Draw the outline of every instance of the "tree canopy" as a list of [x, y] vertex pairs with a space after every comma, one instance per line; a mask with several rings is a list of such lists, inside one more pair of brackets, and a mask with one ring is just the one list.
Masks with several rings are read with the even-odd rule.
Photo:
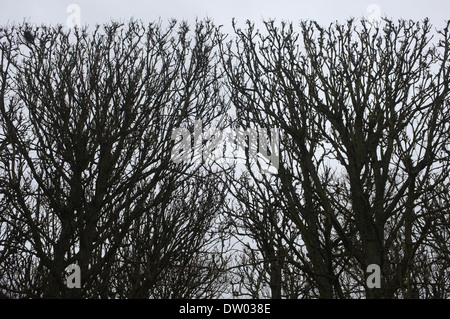
[[[377, 27], [363, 20], [350, 20], [324, 27], [313, 21], [289, 22], [265, 21], [261, 31], [251, 21], [241, 27], [233, 20], [233, 34], [226, 34], [210, 20], [197, 21], [192, 27], [186, 22], [172, 21], [167, 25], [134, 21], [67, 30], [61, 26], [10, 25], [0, 28], [0, 294], [12, 298], [218, 298], [222, 297], [285, 298], [447, 298], [450, 292], [449, 261], [450, 59], [449, 25], [436, 31], [429, 21], [383, 20]], [[68, 288], [66, 267], [74, 263], [80, 267], [81, 288]], [[380, 288], [368, 285], [371, 264], [380, 268]], [[212, 152], [226, 160], [218, 161], [197, 154]], [[245, 133], [218, 139], [227, 129]], [[232, 147], [234, 158], [224, 158]]]

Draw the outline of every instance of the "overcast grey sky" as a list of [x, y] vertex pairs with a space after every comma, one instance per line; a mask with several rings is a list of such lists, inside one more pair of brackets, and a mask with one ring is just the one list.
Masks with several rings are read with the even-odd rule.
[[436, 27], [442, 26], [450, 17], [450, 0], [397, 0], [393, 1], [381, 0], [342, 0], [338, 1], [326, 0], [314, 0], [310, 1], [294, 0], [131, 0], [18, 0], [9, 1], [1, 0], [0, 17], [0, 26], [9, 23], [27, 21], [38, 24], [45, 23], [67, 25], [67, 18], [76, 11], [68, 10], [69, 4], [76, 4], [80, 11], [80, 20], [82, 25], [93, 25], [113, 20], [127, 21], [132, 17], [146, 21], [154, 21], [160, 18], [165, 21], [171, 18], [193, 20], [197, 17], [210, 17], [218, 24], [223, 24], [228, 29], [231, 24], [231, 20], [234, 16], [239, 23], [244, 23], [247, 18], [258, 23], [264, 18], [275, 18], [279, 20], [297, 21], [307, 19], [313, 19], [323, 24], [328, 24], [336, 20], [343, 21], [350, 17], [366, 17], [375, 16], [378, 10], [384, 16], [395, 19], [401, 18], [418, 20], [428, 16]]

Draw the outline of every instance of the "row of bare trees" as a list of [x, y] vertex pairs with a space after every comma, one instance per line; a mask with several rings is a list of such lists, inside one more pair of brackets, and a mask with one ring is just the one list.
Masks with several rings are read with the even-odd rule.
[[[5, 26], [0, 31], [0, 293], [11, 298], [211, 298], [230, 296], [260, 298], [443, 298], [449, 297], [449, 127], [450, 25], [436, 31], [427, 20], [421, 22], [385, 20], [377, 29], [363, 21], [332, 24], [326, 29], [313, 22], [289, 23], [264, 22], [264, 31], [257, 30], [250, 21], [243, 30], [233, 22], [233, 37], [208, 20], [195, 22], [192, 31], [187, 23], [116, 23], [69, 31], [61, 27]], [[248, 155], [239, 164], [234, 160], [217, 163], [196, 158], [182, 161], [173, 159], [174, 130], [184, 127], [201, 142], [193, 147], [209, 147], [206, 136], [195, 136], [198, 120], [206, 128], [277, 128], [280, 133], [278, 150], [268, 140], [266, 156], [279, 158], [276, 171], [266, 172], [261, 162]], [[72, 263], [80, 266], [82, 289], [66, 287], [65, 268]], [[368, 288], [366, 268], [373, 263], [381, 267], [381, 288]], [[250, 155], [251, 137], [243, 146], [243, 154]], [[34, 43], [23, 38], [24, 31], [33, 33]], [[222, 144], [215, 146], [219, 152], [228, 146]]]

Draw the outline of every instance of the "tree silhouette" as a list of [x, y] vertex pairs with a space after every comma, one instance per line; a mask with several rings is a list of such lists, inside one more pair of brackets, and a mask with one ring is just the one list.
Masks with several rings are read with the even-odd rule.
[[[212, 261], [214, 251], [205, 249], [222, 240], [213, 230], [223, 196], [220, 192], [221, 186], [196, 163], [176, 163], [171, 159], [172, 131], [201, 117], [205, 126], [226, 111], [218, 92], [215, 54], [212, 50], [214, 28], [209, 21], [198, 22], [192, 36], [186, 23], [178, 24], [173, 20], [165, 30], [160, 24], [145, 25], [134, 20], [126, 26], [116, 23], [96, 27], [90, 34], [86, 29], [77, 29], [72, 34], [58, 27], [40, 29], [41, 44], [22, 59], [17, 32], [7, 30], [2, 43], [0, 107], [2, 143], [1, 174], [1, 226], [0, 247], [5, 247], [0, 258], [0, 290], [12, 297], [89, 298], [133, 297], [142, 298], [163, 296], [161, 289], [174, 290], [183, 276], [190, 274], [197, 279], [175, 297], [210, 296], [221, 291], [223, 268], [226, 262], [223, 256]], [[75, 263], [80, 266], [82, 289], [68, 289], [64, 283], [64, 268]], [[168, 273], [181, 278], [169, 280]], [[30, 33], [25, 33], [27, 41], [31, 41]], [[198, 269], [197, 262], [208, 268]]]
[[[422, 22], [385, 20], [379, 29], [349, 19], [347, 24], [336, 23], [325, 29], [313, 22], [302, 22], [298, 34], [292, 24], [267, 21], [265, 33], [256, 30], [250, 22], [244, 31], [235, 25], [237, 40], [233, 45], [221, 46], [232, 102], [236, 106], [239, 123], [281, 128], [283, 138], [280, 143], [280, 167], [277, 174], [270, 176], [261, 173], [260, 167], [248, 164], [250, 182], [241, 180], [230, 181], [244, 196], [236, 196], [248, 209], [241, 217], [250, 224], [246, 227], [255, 240], [269, 243], [277, 237], [282, 237], [282, 245], [271, 246], [289, 254], [283, 257], [299, 270], [305, 284], [301, 297], [344, 298], [366, 297], [371, 298], [416, 297], [427, 296], [439, 285], [438, 297], [448, 293], [448, 263], [441, 263], [448, 249], [441, 238], [448, 236], [448, 189], [449, 67], [449, 24], [438, 33], [439, 41], [432, 43], [432, 27], [427, 20]], [[381, 288], [368, 288], [366, 268], [372, 264], [381, 266]], [[279, 216], [270, 223], [271, 232], [260, 231], [261, 223], [269, 215]], [[306, 283], [312, 283], [314, 289], [310, 291]], [[437, 270], [441, 274], [438, 280], [434, 274]], [[268, 258], [261, 247], [261, 255]], [[281, 203], [273, 208], [274, 201]], [[249, 219], [246, 214], [255, 216]], [[289, 235], [298, 232], [299, 236]]]

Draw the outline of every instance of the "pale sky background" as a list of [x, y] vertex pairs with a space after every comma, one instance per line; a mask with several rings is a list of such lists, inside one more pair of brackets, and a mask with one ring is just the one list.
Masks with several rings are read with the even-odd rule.
[[380, 10], [381, 15], [396, 19], [408, 19], [421, 20], [428, 16], [435, 27], [444, 26], [445, 21], [450, 19], [450, 0], [389, 0], [342, 0], [338, 1], [326, 0], [219, 0], [88, 0], [0, 0], [0, 25], [26, 21], [39, 25], [43, 23], [55, 25], [60, 24], [67, 25], [67, 20], [71, 13], [67, 11], [69, 4], [76, 4], [80, 9], [80, 24], [92, 26], [110, 21], [112, 19], [126, 22], [132, 17], [148, 22], [158, 20], [167, 21], [172, 18], [191, 21], [197, 17], [201, 18], [209, 17], [217, 24], [223, 24], [226, 31], [230, 30], [231, 20], [234, 16], [239, 24], [243, 26], [247, 18], [259, 24], [263, 18], [273, 18], [295, 22], [307, 19], [313, 19], [324, 25], [328, 24], [337, 20], [342, 22], [351, 17], [364, 17], [368, 18], [377, 12], [367, 11], [371, 4], [377, 5]]

